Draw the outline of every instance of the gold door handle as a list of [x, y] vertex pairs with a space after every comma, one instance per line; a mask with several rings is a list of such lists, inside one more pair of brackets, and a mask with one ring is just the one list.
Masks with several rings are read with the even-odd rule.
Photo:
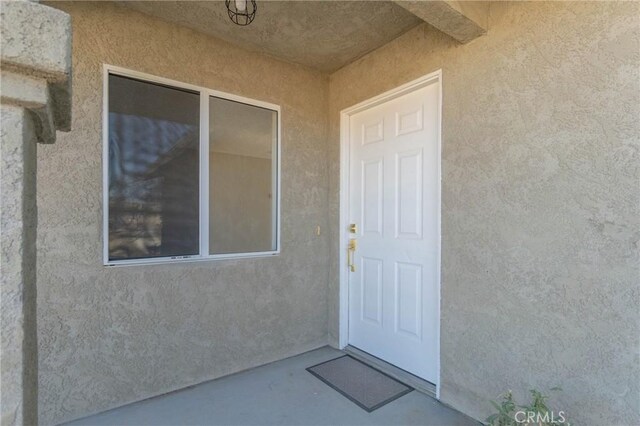
[[350, 239], [348, 245], [348, 268], [349, 266], [351, 272], [355, 272], [354, 255], [357, 245], [356, 239]]

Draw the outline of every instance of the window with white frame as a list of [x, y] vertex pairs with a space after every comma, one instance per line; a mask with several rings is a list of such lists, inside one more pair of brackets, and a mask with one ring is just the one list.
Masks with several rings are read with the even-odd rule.
[[104, 262], [108, 265], [255, 256], [277, 254], [279, 249], [279, 110], [278, 106], [105, 65], [104, 160]]

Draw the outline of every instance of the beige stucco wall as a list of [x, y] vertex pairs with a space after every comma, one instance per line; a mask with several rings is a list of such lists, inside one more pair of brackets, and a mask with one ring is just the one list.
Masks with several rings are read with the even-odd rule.
[[[58, 135], [58, 144], [38, 148], [38, 310], [40, 419], [44, 425], [68, 420], [298, 353], [325, 344], [328, 327], [331, 343], [337, 343], [339, 110], [438, 69], [443, 69], [442, 352], [442, 400], [479, 419], [490, 409], [487, 399], [507, 389], [549, 388], [560, 384], [564, 390], [553, 402], [579, 424], [638, 424], [640, 322], [638, 238], [639, 221], [640, 47], [640, 3], [548, 3], [492, 4], [489, 34], [463, 46], [424, 24], [332, 75], [330, 81], [320, 73], [236, 49], [222, 41], [112, 5], [96, 3], [54, 3], [72, 14], [74, 26], [73, 132]], [[102, 235], [101, 111], [103, 62], [282, 105], [282, 255], [276, 258], [105, 269], [101, 264]], [[330, 225], [331, 235], [315, 236], [315, 225]]]
[[68, 131], [70, 120], [71, 37], [71, 18], [64, 12], [30, 1], [3, 2], [0, 8], [0, 271], [0, 426], [37, 425], [38, 399], [38, 350], [36, 312], [37, 306], [36, 263], [37, 207], [36, 202], [37, 144], [55, 143], [57, 130]]
[[0, 247], [0, 263], [2, 271], [0, 279], [0, 319], [2, 327], [0, 331], [0, 381], [2, 388], [0, 394], [0, 422], [2, 426], [33, 424], [37, 417], [32, 414], [37, 410], [37, 364], [36, 281], [36, 237], [37, 219], [35, 197], [37, 123], [31, 112], [19, 106], [2, 104], [0, 108], [1, 129], [0, 134], [0, 232], [2, 237]]
[[489, 34], [463, 46], [424, 24], [330, 76], [330, 202], [332, 262], [329, 307], [330, 341], [337, 342], [338, 283], [336, 270], [339, 169], [339, 110], [438, 69], [443, 69], [442, 236], [442, 320], [441, 325], [442, 401], [478, 418], [484, 418], [491, 408], [487, 399], [512, 388], [519, 397], [528, 389], [564, 388], [551, 404], [567, 411], [576, 424], [640, 424], [640, 370], [638, 350], [640, 344], [638, 231], [640, 227], [639, 155], [640, 115], [640, 3], [545, 2], [491, 5]]
[[[326, 149], [328, 78], [318, 73], [254, 53], [238, 50], [224, 42], [117, 6], [97, 3], [57, 3], [53, 5], [69, 12], [73, 21], [73, 131], [59, 136], [57, 144], [38, 148], [38, 296], [40, 419], [44, 425], [61, 422], [162, 393], [319, 347], [327, 343], [327, 255], [327, 237], [315, 235], [316, 225], [327, 226]], [[282, 254], [277, 257], [247, 260], [110, 268], [102, 267], [102, 173], [101, 162], [102, 64], [107, 63], [282, 105]]]

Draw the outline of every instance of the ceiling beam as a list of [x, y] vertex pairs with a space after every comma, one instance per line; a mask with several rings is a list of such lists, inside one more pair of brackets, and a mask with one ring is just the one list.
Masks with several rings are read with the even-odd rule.
[[398, 0], [394, 2], [401, 6], [429, 24], [452, 37], [462, 43], [466, 43], [486, 33], [488, 28], [488, 21], [489, 1], [466, 1], [448, 0], [426, 1], [402, 1]]

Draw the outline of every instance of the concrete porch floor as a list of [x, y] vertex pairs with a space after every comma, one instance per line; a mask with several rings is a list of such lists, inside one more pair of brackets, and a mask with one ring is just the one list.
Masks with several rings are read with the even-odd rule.
[[69, 423], [73, 425], [307, 425], [478, 425], [474, 420], [442, 404], [427, 395], [414, 391], [372, 412], [368, 413], [306, 371], [308, 367], [336, 357], [344, 353], [329, 347], [324, 347], [313, 351], [161, 396], [128, 405]]

